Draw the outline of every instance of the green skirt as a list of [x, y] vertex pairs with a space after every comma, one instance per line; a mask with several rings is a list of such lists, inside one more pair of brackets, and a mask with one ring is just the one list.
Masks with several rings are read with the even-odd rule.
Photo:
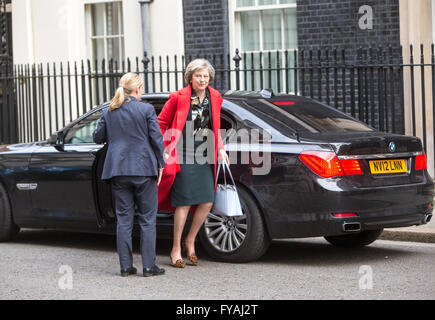
[[[198, 205], [204, 203], [214, 202], [214, 173], [213, 175], [214, 166], [208, 163], [202, 164], [195, 163], [191, 164], [180, 164], [181, 171], [177, 173], [171, 191], [171, 205], [175, 207], [182, 206], [187, 206]], [[198, 145], [195, 141], [195, 150]]]

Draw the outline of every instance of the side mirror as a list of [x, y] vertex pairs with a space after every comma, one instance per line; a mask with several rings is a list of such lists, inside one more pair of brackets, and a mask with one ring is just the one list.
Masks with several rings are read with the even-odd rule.
[[52, 133], [50, 137], [47, 139], [47, 143], [52, 144], [50, 145], [54, 145], [56, 143], [57, 137], [57, 132], [53, 132], [55, 133]]
[[63, 131], [58, 131], [57, 134], [55, 144], [54, 146], [56, 150], [60, 151], [64, 151], [64, 135]]

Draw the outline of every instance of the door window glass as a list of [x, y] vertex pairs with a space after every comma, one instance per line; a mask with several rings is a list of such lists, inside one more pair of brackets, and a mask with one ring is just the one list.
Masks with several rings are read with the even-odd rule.
[[102, 109], [93, 113], [73, 126], [68, 132], [65, 138], [65, 144], [75, 144], [90, 143], [94, 143], [93, 138], [93, 133], [97, 126], [98, 122], [102, 115]]

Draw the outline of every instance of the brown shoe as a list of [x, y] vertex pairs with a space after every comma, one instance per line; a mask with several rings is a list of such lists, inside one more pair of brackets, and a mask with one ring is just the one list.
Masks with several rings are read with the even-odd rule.
[[187, 252], [187, 247], [185, 241], [186, 240], [183, 240], [182, 245], [182, 250], [186, 252], [187, 256], [187, 257], [191, 263], [195, 266], [199, 265], [198, 264], [198, 258], [195, 253], [193, 253], [189, 255]]
[[171, 261], [171, 266], [177, 268], [184, 268], [186, 264], [185, 263], [183, 259], [178, 259], [175, 263]]
[[188, 258], [193, 265], [196, 266], [198, 265], [198, 258], [194, 252], [193, 254], [189, 255], [188, 254]]

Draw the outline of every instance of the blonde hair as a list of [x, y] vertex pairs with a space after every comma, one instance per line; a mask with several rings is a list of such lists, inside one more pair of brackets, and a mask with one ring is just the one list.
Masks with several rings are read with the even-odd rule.
[[215, 70], [214, 68], [208, 60], [204, 59], [195, 59], [188, 64], [186, 68], [184, 78], [188, 85], [189, 84], [190, 84], [194, 73], [198, 70], [207, 69], [209, 73], [210, 78], [209, 82], [213, 81], [215, 77]]
[[126, 96], [128, 97], [138, 88], [143, 85], [143, 81], [139, 75], [135, 73], [126, 73], [121, 77], [119, 84], [119, 88], [116, 90], [115, 95], [112, 99], [109, 108], [110, 111], [120, 108], [124, 102]]

